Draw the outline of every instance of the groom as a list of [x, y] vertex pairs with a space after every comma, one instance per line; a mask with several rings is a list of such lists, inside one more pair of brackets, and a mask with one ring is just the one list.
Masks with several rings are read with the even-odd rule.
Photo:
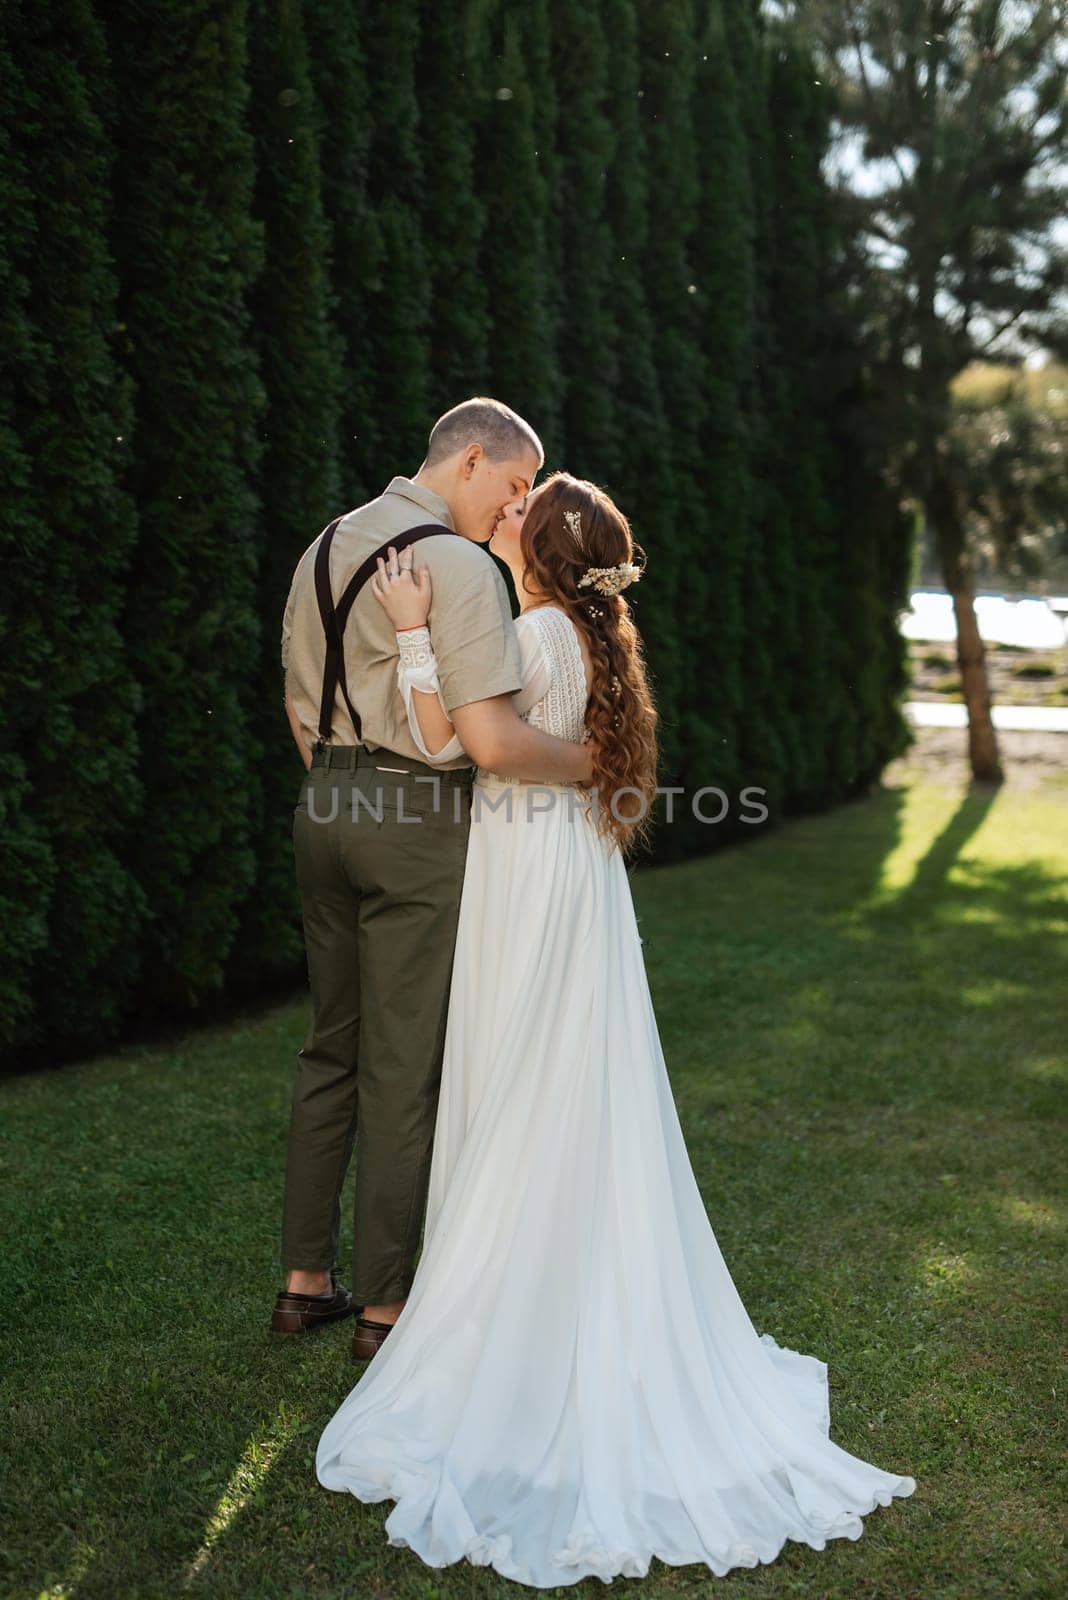
[[[473, 762], [497, 774], [535, 781], [590, 782], [589, 748], [551, 737], [519, 720], [510, 697], [521, 685], [519, 649], [503, 579], [485, 549], [508, 503], [528, 494], [545, 458], [537, 433], [517, 414], [492, 398], [464, 401], [437, 420], [416, 477], [395, 476], [380, 497], [346, 514], [313, 541], [296, 567], [282, 622], [282, 652], [289, 723], [308, 772], [294, 813], [293, 838], [312, 1003], [311, 1023], [298, 1057], [288, 1140], [281, 1248], [286, 1284], [278, 1296], [270, 1324], [277, 1333], [298, 1333], [357, 1312], [352, 1356], [365, 1360], [380, 1347], [409, 1295], [428, 1188], [449, 989], [469, 826]], [[396, 674], [398, 656], [393, 625], [365, 582], [345, 623], [334, 611], [360, 566], [414, 529], [432, 582], [430, 625], [444, 703], [467, 755], [438, 766], [423, 762], [411, 737]], [[336, 1278], [341, 1188], [358, 1139], [351, 1294]]]

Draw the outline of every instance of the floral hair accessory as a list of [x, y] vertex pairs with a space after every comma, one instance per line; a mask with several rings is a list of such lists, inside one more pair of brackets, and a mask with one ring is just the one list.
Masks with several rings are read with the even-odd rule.
[[622, 563], [616, 566], [607, 568], [588, 568], [584, 574], [578, 581], [578, 588], [592, 585], [601, 593], [607, 595], [616, 594], [633, 582], [638, 581], [641, 576], [642, 568], [630, 563]]
[[581, 515], [577, 510], [570, 509], [563, 511], [563, 518], [576, 543], [581, 550], [582, 547], [582, 530]]

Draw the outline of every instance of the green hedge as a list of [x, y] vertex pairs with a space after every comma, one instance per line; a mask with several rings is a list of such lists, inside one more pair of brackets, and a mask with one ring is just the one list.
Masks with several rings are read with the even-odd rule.
[[862, 295], [841, 270], [845, 244], [821, 173], [828, 113], [810, 61], [784, 32], [769, 36], [752, 0], [303, 0], [164, 0], [149, 19], [137, 0], [59, 0], [44, 9], [20, 0], [0, 19], [0, 160], [9, 220], [0, 243], [0, 290], [7, 359], [0, 399], [0, 447], [5, 483], [0, 833], [0, 1051], [7, 1066], [61, 1060], [148, 1024], [208, 1013], [304, 977], [289, 823], [302, 769], [284, 718], [278, 644], [282, 608], [295, 561], [330, 518], [418, 466], [430, 421], [455, 400], [486, 389], [528, 414], [546, 440], [548, 462], [600, 480], [620, 501], [650, 562], [634, 601], [661, 707], [665, 784], [722, 787], [732, 809], [717, 829], [682, 818], [656, 835], [659, 860], [745, 836], [738, 791], [759, 786], [774, 820], [861, 793], [908, 738], [899, 706], [907, 671], [894, 613], [904, 600], [911, 534], [880, 469], [880, 407]]

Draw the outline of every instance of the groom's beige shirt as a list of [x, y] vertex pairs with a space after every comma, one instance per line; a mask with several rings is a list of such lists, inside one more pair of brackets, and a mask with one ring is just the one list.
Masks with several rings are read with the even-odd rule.
[[[468, 539], [444, 532], [455, 527], [444, 498], [403, 476], [395, 476], [380, 497], [344, 515], [335, 533], [329, 556], [330, 585], [335, 606], [356, 569], [378, 546], [412, 527], [434, 521], [444, 524], [442, 536], [428, 536], [413, 547], [414, 565], [426, 564], [433, 584], [429, 623], [445, 709], [520, 689], [522, 680], [519, 646], [504, 582], [489, 552]], [[412, 739], [397, 679], [398, 652], [394, 625], [366, 583], [354, 600], [344, 634], [344, 656], [349, 696], [362, 721], [362, 739], [358, 741], [339, 683], [332, 713], [330, 743], [383, 747], [415, 761], [424, 760]], [[317, 738], [325, 658], [325, 638], [315, 591], [314, 564], [322, 533], [305, 550], [295, 570], [283, 616], [281, 646], [286, 692], [293, 704], [306, 742], [311, 746]], [[467, 757], [439, 764], [446, 769], [472, 765]]]

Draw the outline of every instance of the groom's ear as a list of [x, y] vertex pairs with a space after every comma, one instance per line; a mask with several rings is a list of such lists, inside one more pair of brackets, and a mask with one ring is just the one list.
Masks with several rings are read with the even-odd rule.
[[464, 478], [469, 478], [484, 455], [484, 450], [480, 443], [472, 442], [465, 451], [461, 468]]

